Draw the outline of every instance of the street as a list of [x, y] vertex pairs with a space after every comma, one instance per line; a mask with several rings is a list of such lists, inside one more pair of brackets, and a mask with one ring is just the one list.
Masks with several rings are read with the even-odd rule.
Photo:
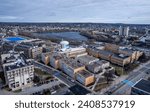
[[136, 69], [131, 72], [127, 78], [119, 83], [109, 88], [110, 89], [103, 94], [121, 95], [129, 95], [131, 90], [131, 88], [136, 82], [142, 78], [146, 78], [150, 77], [150, 73], [148, 72], [150, 69], [150, 61], [148, 61], [148, 62], [141, 65]]

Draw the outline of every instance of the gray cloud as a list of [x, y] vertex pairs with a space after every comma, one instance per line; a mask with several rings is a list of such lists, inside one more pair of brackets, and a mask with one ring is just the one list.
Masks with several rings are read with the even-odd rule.
[[87, 22], [112, 22], [117, 23], [115, 22], [121, 23], [119, 22], [132, 23], [150, 23], [150, 1], [148, 0], [1, 0], [0, 9], [0, 21], [10, 21], [29, 22], [27, 21], [36, 22]]

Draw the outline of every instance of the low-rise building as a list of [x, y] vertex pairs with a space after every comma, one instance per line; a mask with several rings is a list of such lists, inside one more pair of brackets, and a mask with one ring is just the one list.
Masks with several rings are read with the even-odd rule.
[[45, 42], [46, 46], [43, 47], [43, 51], [46, 52], [50, 52], [57, 51], [62, 48], [61, 47], [59, 44], [48, 41], [47, 41]]
[[137, 60], [139, 59], [139, 57], [143, 55], [143, 52], [138, 51], [126, 48], [121, 48], [120, 50], [119, 48], [119, 53], [122, 54], [129, 56], [130, 56], [131, 60], [131, 64], [132, 63]]
[[87, 50], [88, 54], [93, 56], [97, 58], [100, 58], [99, 54], [98, 50], [99, 52], [99, 50], [95, 48], [90, 46], [90, 47], [87, 48]]
[[3, 46], [4, 50], [7, 51], [11, 50], [20, 51], [24, 51], [25, 56], [29, 58], [38, 59], [40, 58], [41, 54], [43, 51], [43, 47], [45, 46], [44, 41], [37, 39], [31, 39], [29, 40], [24, 40], [20, 42], [11, 42], [7, 41], [9, 42], [6, 41]]
[[98, 58], [100, 58], [104, 60], [106, 60], [113, 63], [118, 65], [123, 66], [138, 60], [143, 54], [143, 52], [138, 50], [135, 50], [124, 47], [119, 47], [118, 45], [110, 44], [106, 43], [105, 45], [105, 49], [104, 50], [98, 49], [94, 47], [89, 46], [87, 49], [88, 54]]
[[75, 79], [76, 75], [75, 77], [75, 73], [79, 72], [80, 71], [85, 70], [85, 65], [81, 63], [80, 64], [77, 60], [69, 58], [65, 58], [61, 60], [60, 63], [60, 69], [64, 72], [71, 77]]
[[138, 59], [145, 53], [141, 51], [140, 51], [136, 51], [136, 60], [140, 60]]
[[95, 74], [95, 73], [99, 73], [100, 72], [104, 69], [109, 67], [110, 66], [110, 62], [103, 60], [102, 60], [89, 64], [90, 65], [86, 66], [87, 70]]
[[78, 57], [83, 55], [87, 55], [86, 48], [80, 47], [76, 48], [69, 48], [62, 52], [63, 53], [68, 57], [71, 57], [69, 58], [74, 57]]
[[114, 53], [118, 53], [119, 49], [119, 46], [114, 44], [106, 43], [105, 44], [105, 50], [106, 50], [110, 51]]
[[100, 58], [105, 60], [110, 61], [111, 59], [111, 57], [114, 53], [108, 51], [102, 50], [97, 51], [99, 52], [99, 54]]
[[99, 60], [99, 59], [89, 55], [85, 55], [83, 56], [77, 57], [77, 61], [85, 65], [88, 65], [94, 62], [100, 61]]
[[52, 56], [52, 52], [48, 52], [46, 53], [42, 53], [41, 56], [41, 60], [44, 64], [48, 65], [50, 62], [50, 57]]
[[94, 83], [95, 79], [94, 75], [86, 70], [83, 70], [76, 73], [76, 80], [80, 82], [82, 84], [86, 86], [90, 85], [90, 84]]
[[116, 55], [118, 54], [115, 54], [111, 56], [111, 62], [120, 66], [124, 66], [130, 63], [131, 62], [131, 58], [129, 56], [122, 54]]
[[59, 64], [60, 60], [64, 57], [63, 56], [59, 54], [55, 54], [55, 53], [51, 56], [50, 61], [50, 65], [56, 69], [59, 69], [60, 67], [60, 62]]
[[19, 54], [18, 56], [16, 55], [4, 54], [1, 56], [3, 60], [3, 66], [4, 74], [6, 82], [6, 83], [9, 87], [13, 91], [27, 87], [32, 86], [33, 82], [34, 72], [34, 65], [33, 65], [31, 60], [29, 59], [25, 59], [23, 54]]
[[41, 46], [36, 46], [31, 43], [22, 43], [18, 44], [15, 48], [16, 51], [24, 51], [24, 52], [26, 56], [26, 57], [36, 59], [40, 58], [41, 55], [43, 51], [43, 47]]

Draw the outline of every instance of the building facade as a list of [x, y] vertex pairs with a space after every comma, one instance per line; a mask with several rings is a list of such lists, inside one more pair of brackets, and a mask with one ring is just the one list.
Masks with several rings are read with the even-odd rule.
[[4, 74], [6, 82], [6, 83], [12, 91], [18, 90], [23, 88], [32, 86], [33, 85], [34, 71], [34, 65], [32, 64], [32, 60], [28, 59], [28, 60], [21, 56], [23, 55], [21, 54], [15, 57], [16, 56], [7, 54], [6, 55], [5, 57], [5, 53], [2, 57], [3, 61], [3, 66]]

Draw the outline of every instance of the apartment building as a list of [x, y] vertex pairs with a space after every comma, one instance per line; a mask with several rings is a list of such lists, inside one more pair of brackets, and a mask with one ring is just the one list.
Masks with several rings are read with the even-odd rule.
[[89, 64], [90, 65], [86, 66], [87, 70], [95, 74], [100, 72], [104, 70], [103, 69], [110, 67], [110, 62], [103, 60], [102, 60]]
[[99, 61], [99, 59], [89, 55], [83, 55], [85, 56], [81, 56], [76, 58], [78, 62], [83, 63], [81, 64], [87, 65], [91, 64], [91, 63]]
[[60, 61], [60, 69], [64, 72], [71, 77], [75, 79], [76, 75], [75, 77], [75, 73], [76, 73], [80, 71], [85, 70], [85, 65], [81, 63], [80, 64], [77, 60], [69, 58], [65, 58], [61, 60]]
[[105, 44], [105, 50], [110, 51], [114, 53], [118, 53], [119, 49], [119, 46], [114, 44], [106, 43]]
[[34, 65], [33, 65], [31, 60], [29, 59], [25, 59], [23, 54], [3, 54], [1, 57], [3, 64], [4, 75], [5, 77], [6, 83], [12, 91], [18, 90], [23, 88], [32, 86], [33, 85], [34, 69]]
[[72, 48], [66, 49], [66, 50], [61, 53], [63, 53], [68, 57], [73, 58], [78, 57], [83, 55], [87, 55], [86, 48], [80, 47], [76, 48]]
[[63, 56], [59, 54], [55, 54], [55, 53], [51, 56], [50, 61], [50, 65], [56, 69], [59, 69], [60, 67], [60, 62], [59, 64], [60, 60], [64, 57]]
[[42, 53], [41, 56], [41, 60], [44, 64], [48, 65], [50, 62], [50, 57], [52, 56], [52, 52], [45, 52], [47, 53]]
[[124, 66], [130, 63], [131, 61], [131, 57], [123, 54], [116, 55], [118, 54], [113, 54], [111, 57], [111, 63], [112, 63], [116, 64], [120, 66]]
[[90, 85], [90, 84], [94, 83], [95, 79], [94, 75], [86, 70], [83, 70], [76, 73], [76, 80], [80, 82], [82, 84], [86, 86]]

